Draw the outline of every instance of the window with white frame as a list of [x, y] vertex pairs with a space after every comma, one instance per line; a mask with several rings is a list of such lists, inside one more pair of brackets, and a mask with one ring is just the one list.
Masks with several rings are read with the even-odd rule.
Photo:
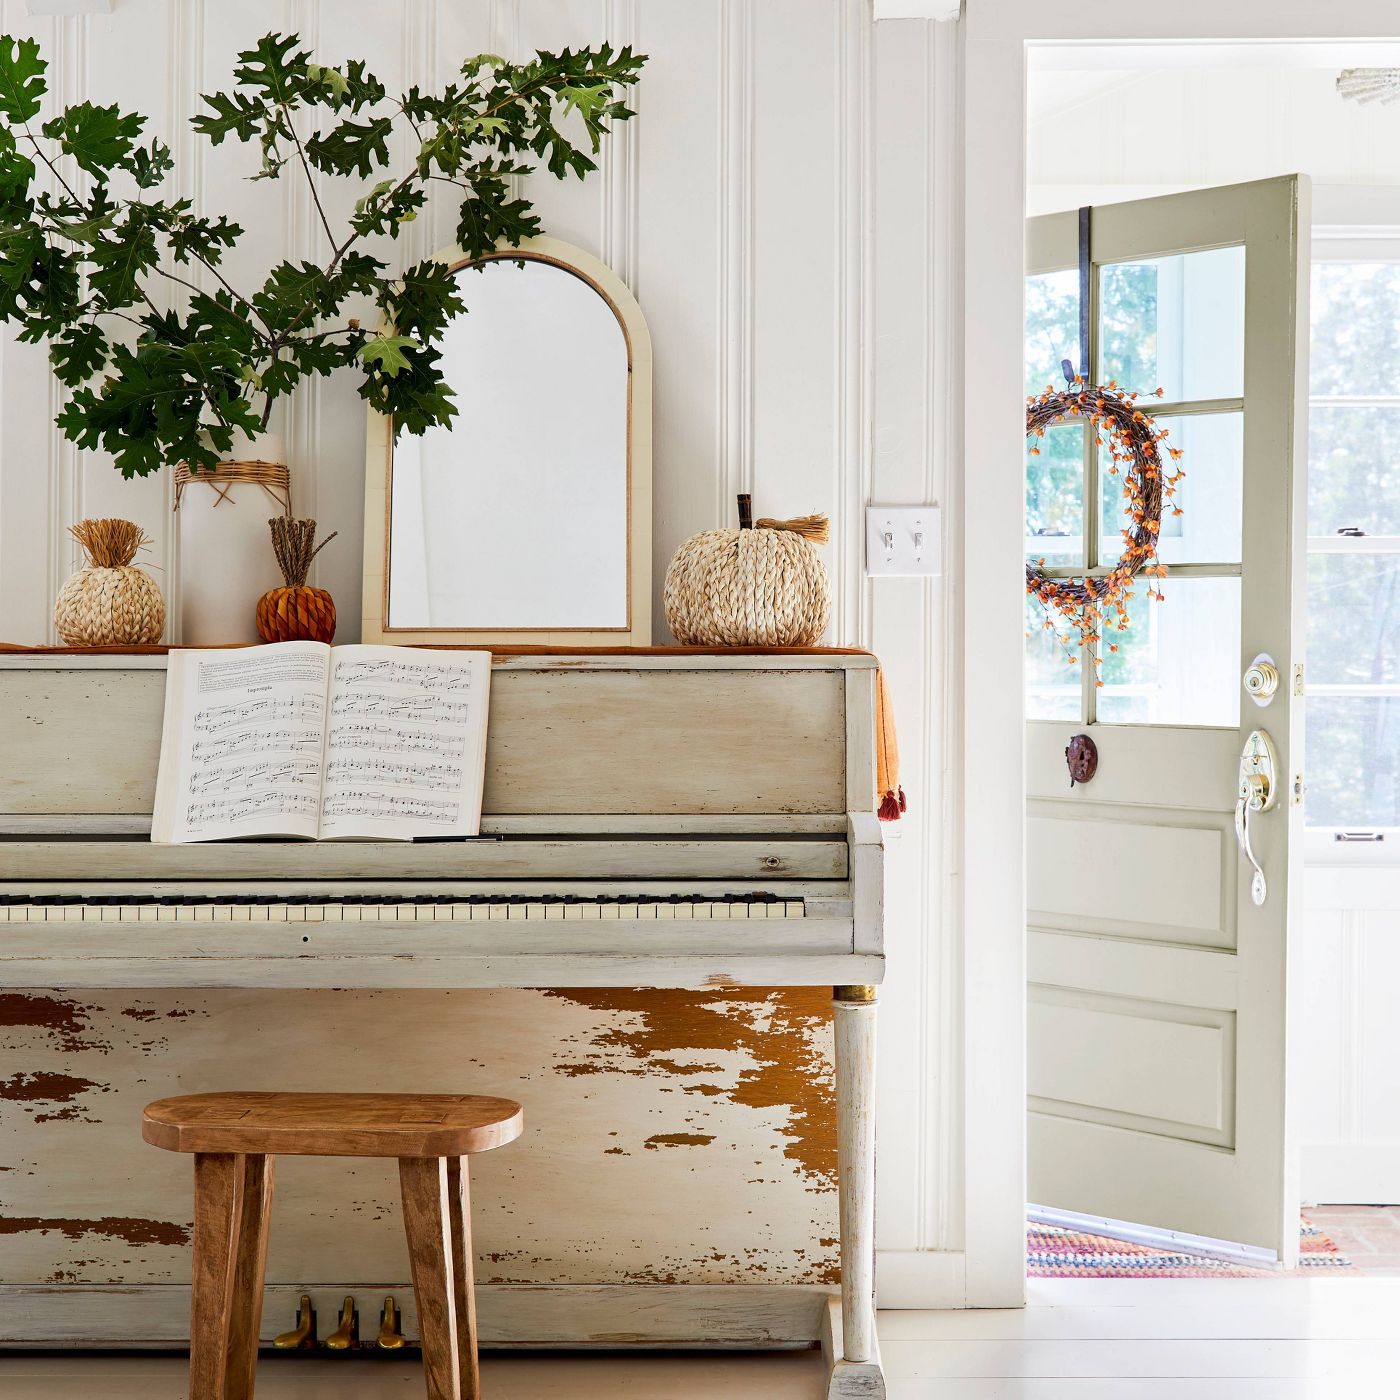
[[1307, 825], [1364, 839], [1400, 826], [1400, 239], [1315, 239], [1313, 265], [1308, 509], [1307, 776]]

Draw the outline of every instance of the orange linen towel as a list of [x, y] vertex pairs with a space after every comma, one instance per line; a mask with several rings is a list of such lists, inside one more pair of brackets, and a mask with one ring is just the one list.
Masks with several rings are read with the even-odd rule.
[[879, 819], [885, 821], [897, 820], [907, 809], [907, 801], [899, 780], [899, 753], [892, 707], [882, 671], [877, 671], [876, 684], [877, 713], [876, 720], [876, 743], [877, 785], [880, 796], [878, 812]]

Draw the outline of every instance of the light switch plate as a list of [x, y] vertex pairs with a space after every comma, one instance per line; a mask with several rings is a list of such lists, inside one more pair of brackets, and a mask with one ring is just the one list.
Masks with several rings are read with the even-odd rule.
[[866, 572], [872, 576], [935, 576], [941, 572], [941, 509], [937, 506], [872, 506], [867, 506], [866, 553]]

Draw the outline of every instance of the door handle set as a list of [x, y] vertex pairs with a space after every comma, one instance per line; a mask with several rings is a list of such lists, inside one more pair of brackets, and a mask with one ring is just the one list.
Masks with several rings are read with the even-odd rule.
[[1250, 819], [1270, 810], [1276, 805], [1278, 760], [1274, 745], [1266, 731], [1257, 728], [1249, 736], [1242, 751], [1239, 764], [1235, 827], [1241, 852], [1252, 868], [1251, 896], [1256, 906], [1263, 905], [1267, 897], [1267, 880], [1252, 847]]

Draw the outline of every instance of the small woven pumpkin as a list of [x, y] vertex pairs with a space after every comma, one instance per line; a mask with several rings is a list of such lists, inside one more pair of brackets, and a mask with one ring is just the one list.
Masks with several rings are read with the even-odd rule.
[[688, 645], [729, 646], [811, 646], [824, 634], [831, 614], [828, 575], [813, 542], [825, 543], [829, 534], [826, 516], [811, 516], [788, 520], [760, 519], [751, 527], [748, 497], [740, 497], [740, 529], [716, 529], [693, 536], [680, 546], [667, 569], [663, 600], [668, 625], [679, 642]]
[[70, 528], [70, 533], [83, 549], [89, 562], [66, 581], [57, 597], [54, 613], [55, 627], [65, 643], [78, 646], [131, 645], [158, 641], [164, 628], [165, 606], [158, 586], [152, 578], [131, 562], [138, 550], [149, 542], [138, 524], [120, 519], [86, 519]]
[[315, 542], [316, 521], [309, 519], [292, 519], [282, 516], [269, 519], [274, 551], [286, 585], [270, 590], [259, 599], [256, 609], [256, 625], [259, 636], [266, 642], [313, 640], [328, 643], [333, 639], [336, 626], [336, 610], [330, 592], [307, 585], [306, 580], [312, 560], [339, 532], [333, 532], [317, 546]]

